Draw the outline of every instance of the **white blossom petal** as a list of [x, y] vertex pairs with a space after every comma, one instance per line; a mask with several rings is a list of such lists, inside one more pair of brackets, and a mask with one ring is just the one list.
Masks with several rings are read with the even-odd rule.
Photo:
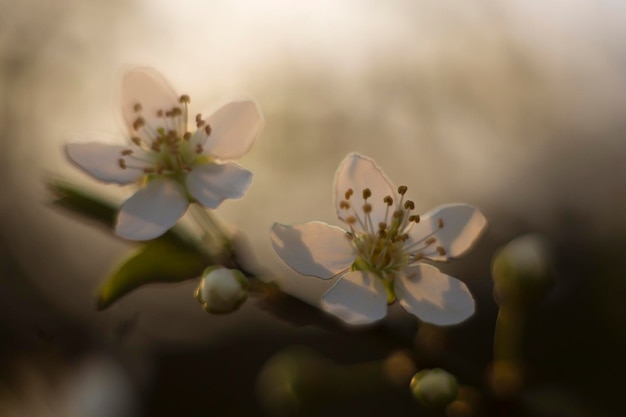
[[[157, 117], [157, 111], [162, 110], [163, 112], [168, 111], [175, 107], [180, 107], [179, 97], [164, 77], [154, 69], [150, 68], [139, 68], [126, 73], [122, 82], [122, 110], [125, 121], [132, 136], [139, 136], [146, 140], [150, 139], [150, 135], [146, 135], [143, 130], [138, 132], [133, 129], [133, 124], [139, 116], [143, 117], [147, 126], [151, 126], [155, 130], [159, 127], [164, 127], [164, 118]], [[141, 111], [137, 112], [134, 107], [138, 104], [141, 106]]]
[[367, 324], [382, 319], [386, 315], [387, 309], [387, 294], [383, 282], [373, 274], [365, 271], [353, 271], [338, 279], [334, 286], [329, 289], [323, 296], [320, 305], [323, 310], [338, 317], [347, 323], [356, 325]]
[[372, 196], [368, 201], [372, 207], [371, 218], [375, 232], [379, 223], [384, 221], [385, 215], [386, 205], [383, 201], [386, 196], [394, 197], [396, 194], [393, 186], [382, 171], [373, 160], [364, 156], [354, 153], [350, 154], [341, 162], [334, 179], [335, 205], [338, 217], [343, 220], [351, 213], [351, 209], [347, 210], [340, 207], [341, 201], [345, 200], [345, 194], [348, 189], [352, 189], [354, 193], [350, 199], [351, 207], [358, 210], [359, 216], [363, 216], [362, 208], [364, 203], [362, 196], [362, 191], [367, 188], [371, 190]]
[[145, 175], [142, 168], [150, 166], [145, 162], [134, 161], [125, 169], [122, 168], [119, 161], [122, 156], [123, 151], [131, 149], [129, 146], [113, 145], [98, 143], [70, 143], [65, 146], [66, 155], [73, 164], [80, 168], [93, 177], [101, 181], [109, 183], [115, 183], [123, 185], [131, 183]]
[[[438, 261], [445, 261], [450, 258], [459, 257], [468, 251], [487, 228], [487, 221], [483, 214], [476, 208], [470, 205], [462, 204], [450, 204], [438, 207], [423, 215], [418, 223], [409, 231], [409, 239], [404, 247], [409, 248], [411, 253], [424, 247], [424, 242], [432, 236], [437, 240], [425, 248], [422, 252], [426, 258]], [[446, 253], [442, 254], [435, 249], [440, 245]], [[440, 219], [443, 226], [440, 228]]]
[[454, 278], [442, 273], [436, 267], [421, 263], [415, 266], [407, 268], [395, 281], [395, 292], [400, 304], [403, 308], [423, 321], [438, 325], [450, 325], [459, 323], [470, 317], [474, 311], [474, 299], [464, 283]]
[[203, 205], [208, 208], [215, 209], [226, 199], [236, 199], [244, 196], [252, 180], [253, 173], [235, 163], [229, 162], [223, 164], [209, 163], [194, 167], [191, 172], [187, 175], [186, 183], [187, 189], [191, 195]]
[[124, 203], [119, 213], [116, 226], [116, 233], [123, 238], [134, 240], [147, 240], [158, 237], [174, 225], [184, 214], [189, 204], [183, 187], [175, 181], [164, 179], [157, 179], [148, 182], [146, 186], [138, 191]]
[[198, 129], [192, 140], [192, 145], [201, 144], [206, 154], [225, 160], [230, 159], [236, 159], [244, 155], [250, 148], [264, 126], [265, 122], [260, 109], [256, 103], [248, 100], [228, 103], [219, 109], [205, 120], [206, 124], [210, 127], [210, 135], [207, 136], [205, 128]]
[[299, 274], [314, 276], [324, 279], [329, 279], [346, 270], [355, 260], [355, 253], [347, 234], [343, 229], [320, 222], [311, 222], [302, 224], [290, 226], [275, 223], [272, 228], [271, 237], [273, 248], [282, 260]]

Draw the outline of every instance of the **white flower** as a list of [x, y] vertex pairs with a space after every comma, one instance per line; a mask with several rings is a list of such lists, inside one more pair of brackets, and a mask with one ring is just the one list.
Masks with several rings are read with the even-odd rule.
[[210, 267], [204, 273], [200, 285], [196, 292], [196, 297], [203, 306], [206, 311], [216, 314], [222, 314], [231, 312], [236, 310], [246, 301], [248, 294], [248, 285], [247, 280], [243, 274], [237, 270], [233, 270], [222, 267]]
[[125, 202], [121, 208], [115, 230], [118, 235], [133, 240], [146, 240], [158, 237], [174, 225], [185, 213], [191, 200], [196, 201], [208, 208], [215, 209], [224, 199], [235, 199], [243, 196], [252, 180], [252, 173], [235, 163], [225, 161], [241, 157], [246, 153], [264, 126], [264, 119], [257, 105], [251, 101], [236, 101], [226, 104], [207, 118], [196, 115], [194, 130], [190, 130], [188, 124], [189, 95], [178, 96], [163, 77], [152, 69], [141, 68], [128, 72], [124, 78], [122, 88], [122, 110], [130, 138], [126, 145], [113, 145], [98, 143], [72, 143], [65, 146], [66, 153], [72, 162], [98, 180], [124, 185], [144, 179], [144, 186]]
[[460, 281], [442, 273], [422, 260], [443, 261], [462, 255], [469, 249], [486, 228], [487, 220], [476, 208], [463, 204], [443, 205], [419, 217], [414, 211], [414, 202], [405, 199], [407, 187], [401, 186], [396, 190], [373, 160], [357, 154], [350, 154], [340, 164], [334, 180], [335, 204], [338, 218], [347, 225], [349, 231], [320, 222], [312, 222], [291, 226], [274, 224], [271, 237], [274, 250], [295, 272], [324, 279], [340, 276], [336, 283], [322, 296], [321, 308], [351, 324], [365, 324], [381, 319], [386, 315], [387, 305], [397, 299], [404, 309], [425, 321], [438, 325], [458, 324], [474, 313], [474, 301], [466, 286]]

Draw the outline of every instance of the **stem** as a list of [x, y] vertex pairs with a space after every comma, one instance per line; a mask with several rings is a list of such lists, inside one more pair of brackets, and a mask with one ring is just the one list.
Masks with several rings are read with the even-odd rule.
[[524, 318], [522, 312], [511, 306], [503, 305], [499, 311], [496, 322], [494, 336], [494, 361], [505, 361], [519, 364], [521, 361], [521, 346]]
[[230, 239], [227, 234], [220, 225], [213, 217], [208, 211], [208, 210], [198, 204], [192, 204], [191, 211], [195, 219], [199, 222], [205, 233], [205, 236], [210, 235], [212, 232], [226, 244], [230, 244]]
[[196, 223], [203, 233], [198, 244], [198, 249], [216, 261], [215, 263], [220, 263], [227, 267], [233, 268], [237, 266], [236, 255], [234, 252], [234, 246], [232, 240], [219, 223], [209, 212], [208, 210], [198, 204], [192, 204], [190, 211]]
[[522, 387], [524, 378], [523, 372], [522, 355], [522, 340], [524, 320], [524, 312], [515, 305], [502, 304], [500, 308], [495, 326], [494, 339], [494, 355], [490, 377], [491, 387], [495, 395], [504, 398], [510, 398], [517, 394]]

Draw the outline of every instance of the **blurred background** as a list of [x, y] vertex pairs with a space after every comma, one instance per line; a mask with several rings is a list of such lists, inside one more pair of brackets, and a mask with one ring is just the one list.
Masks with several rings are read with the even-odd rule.
[[[482, 390], [491, 356], [497, 307], [493, 300], [490, 264], [494, 250], [522, 233], [541, 232], [552, 242], [557, 284], [529, 314], [524, 327], [523, 354], [529, 383], [513, 409], [488, 408], [473, 415], [622, 416], [626, 341], [626, 117], [626, 6], [619, 1], [470, 1], [451, 3], [431, 0], [205, 1], [100, 1], [60, 0], [53, 2], [0, 0], [0, 189], [0, 416], [337, 415], [414, 415], [424, 411], [411, 399], [407, 384], [371, 382], [338, 393], [332, 387], [294, 405], [268, 399], [261, 386], [277, 384], [282, 376], [267, 376], [272, 365], [307, 374], [310, 361], [366, 374], [362, 364], [387, 364], [416, 348], [431, 354], [425, 364], [462, 369], [459, 380]], [[122, 141], [125, 135], [118, 103], [120, 79], [126, 70], [139, 66], [154, 66], [181, 93], [191, 94], [193, 111], [206, 113], [229, 99], [254, 96], [266, 114], [266, 129], [241, 163], [256, 174], [247, 198], [222, 204], [217, 214], [247, 236], [257, 263], [289, 293], [313, 306], [332, 282], [297, 276], [280, 262], [270, 247], [268, 231], [275, 220], [286, 224], [320, 220], [335, 224], [331, 187], [335, 168], [349, 151], [373, 157], [395, 184], [406, 184], [420, 212], [450, 201], [478, 205], [490, 220], [490, 229], [469, 257], [445, 265], [442, 270], [465, 281], [477, 299], [476, 315], [461, 325], [441, 330], [418, 326], [416, 320], [396, 307], [380, 325], [365, 329], [350, 329], [302, 304], [277, 315], [252, 299], [237, 313], [221, 317], [206, 314], [192, 297], [197, 282], [141, 287], [104, 312], [95, 311], [95, 293], [102, 280], [134, 247], [103, 230], [53, 207], [44, 180], [51, 177], [62, 177], [121, 202], [132, 190], [98, 184], [68, 164], [62, 152], [63, 143], [106, 137]]]

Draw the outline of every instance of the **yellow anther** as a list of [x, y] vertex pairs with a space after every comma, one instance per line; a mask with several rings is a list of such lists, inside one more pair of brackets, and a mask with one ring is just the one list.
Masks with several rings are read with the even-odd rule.
[[207, 124], [204, 129], [207, 136], [210, 136], [212, 130], [210, 125]]
[[383, 199], [384, 203], [385, 203], [389, 206], [393, 205], [393, 198], [391, 196], [387, 196]]
[[353, 216], [349, 216], [346, 218], [346, 222], [349, 224], [353, 224], [356, 223], [356, 218]]
[[407, 192], [408, 188], [407, 186], [402, 185], [398, 187], [398, 190], [397, 190], [400, 195], [404, 195]]
[[443, 256], [447, 254], [446, 253], [445, 249], [441, 246], [437, 246], [436, 249], [439, 254], [439, 255]]
[[140, 146], [142, 142], [141, 139], [142, 138], [136, 137], [132, 137], [131, 140], [135, 145]]
[[185, 94], [183, 95], [181, 95], [180, 99], [179, 97], [179, 102], [182, 103], [190, 103], [190, 96]]
[[402, 210], [397, 210], [393, 213], [393, 217], [397, 219], [401, 219], [404, 215], [404, 211]]
[[370, 189], [368, 188], [366, 188], [362, 190], [362, 196], [365, 200], [369, 198], [372, 194]]
[[127, 156], [132, 154], [133, 152], [134, 151], [129, 149], [128, 150], [124, 150], [120, 153], [124, 156]]
[[202, 119], [202, 115], [199, 113], [198, 113], [195, 118], [196, 123], [200, 122]]
[[424, 257], [423, 253], [419, 252], [417, 253], [413, 256], [413, 260], [416, 261], [418, 261], [424, 258]]
[[413, 215], [409, 216], [409, 222], [419, 223], [420, 221], [420, 216], [418, 215]]
[[353, 194], [353, 191], [350, 187], [345, 193], [344, 195], [346, 200], [349, 200], [350, 198]]
[[120, 168], [124, 169], [128, 168], [127, 167], [125, 159], [121, 158], [119, 160], [118, 158], [118, 163], [120, 167]]
[[442, 218], [439, 218], [438, 221], [438, 228], [440, 228], [440, 229], [444, 227], [444, 223]]
[[344, 200], [339, 203], [339, 207], [342, 209], [349, 209], [350, 207], [350, 203]]
[[200, 129], [205, 126], [206, 123], [202, 120], [197, 120], [196, 123], [197, 128]]
[[404, 203], [404, 208], [408, 210], [413, 210], [415, 207], [414, 201], [408, 200]]
[[136, 103], [133, 107], [133, 110], [136, 112], [140, 112], [142, 109], [142, 107], [140, 103]]
[[371, 204], [365, 204], [363, 207], [364, 214], [365, 213], [371, 213], [372, 209], [372, 208]]
[[171, 113], [172, 117], [179, 116], [183, 113], [179, 107], [174, 107], [173, 109], [172, 107]]
[[185, 140], [189, 140], [192, 136], [193, 135], [189, 132], [185, 132], [183, 136], [183, 137]]
[[425, 244], [428, 245], [430, 245], [436, 242], [436, 238], [434, 237], [429, 237], [429, 238], [425, 240]]

